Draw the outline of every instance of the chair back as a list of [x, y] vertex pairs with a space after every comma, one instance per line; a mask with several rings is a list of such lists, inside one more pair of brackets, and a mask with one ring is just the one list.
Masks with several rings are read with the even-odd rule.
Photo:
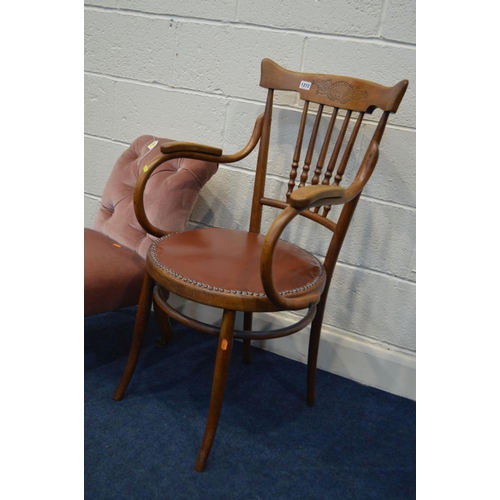
[[[379, 146], [390, 114], [396, 112], [408, 86], [408, 81], [404, 80], [392, 87], [386, 87], [369, 81], [343, 76], [294, 72], [284, 69], [269, 59], [263, 59], [261, 66], [261, 86], [268, 89], [259, 147], [251, 213], [250, 232], [261, 232], [262, 206], [285, 209], [294, 189], [308, 185], [333, 185], [346, 187], [345, 195], [338, 201], [344, 208], [332, 215], [331, 206], [302, 211], [302, 215], [333, 231], [332, 241], [326, 256], [325, 265], [331, 277], [341, 246], [360, 195], [374, 168], [378, 159]], [[266, 196], [265, 190], [271, 134], [276, 95], [280, 91], [292, 91], [297, 93], [302, 104], [302, 111], [296, 127], [297, 133], [292, 157], [290, 163], [286, 195], [283, 200]], [[367, 135], [373, 129], [371, 136]]]

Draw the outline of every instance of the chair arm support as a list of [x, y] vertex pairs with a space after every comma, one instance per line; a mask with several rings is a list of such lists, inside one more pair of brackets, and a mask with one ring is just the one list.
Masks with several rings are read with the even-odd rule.
[[[260, 267], [262, 284], [265, 292], [270, 301], [277, 306], [283, 309], [300, 309], [299, 304], [303, 304], [303, 296], [301, 300], [291, 297], [286, 297], [280, 294], [276, 288], [273, 277], [273, 258], [275, 249], [279, 239], [283, 231], [287, 226], [301, 211], [291, 206], [287, 206], [274, 220], [265, 237], [262, 250]], [[315, 303], [320, 297], [311, 298], [311, 303]]]
[[321, 185], [303, 186], [292, 192], [288, 201], [288, 205], [274, 221], [266, 235], [261, 256], [261, 278], [264, 289], [268, 297], [275, 305], [287, 309], [293, 309], [296, 301], [292, 298], [280, 295], [275, 286], [273, 276], [273, 255], [278, 241], [282, 233], [291, 220], [301, 213], [312, 208], [327, 205], [334, 205], [347, 204], [359, 196], [370, 177], [378, 160], [379, 152], [378, 143], [372, 142], [367, 151], [357, 176], [347, 189], [339, 186]]
[[[280, 295], [274, 284], [273, 273], [273, 256], [278, 241], [286, 226], [299, 214], [311, 208], [326, 205], [348, 205], [345, 215], [341, 215], [342, 224], [348, 226], [351, 217], [360, 195], [375, 168], [379, 155], [379, 148], [377, 142], [373, 141], [369, 146], [356, 177], [349, 187], [345, 189], [339, 186], [322, 185], [304, 186], [297, 189], [290, 195], [287, 207], [276, 217], [266, 235], [263, 246], [261, 257], [261, 279], [266, 295], [277, 306], [286, 309], [294, 309], [294, 305], [297, 301], [293, 298]], [[346, 231], [339, 231], [342, 236]]]
[[342, 203], [346, 203], [350, 201], [360, 194], [371, 176], [377, 163], [379, 156], [379, 147], [377, 142], [372, 141], [366, 152], [365, 156], [363, 159], [362, 164], [356, 176], [351, 185], [347, 187], [344, 195], [342, 199]]

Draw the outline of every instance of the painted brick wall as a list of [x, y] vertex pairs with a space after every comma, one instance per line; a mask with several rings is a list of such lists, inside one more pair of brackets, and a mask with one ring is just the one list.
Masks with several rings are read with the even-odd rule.
[[[410, 85], [397, 115], [393, 116], [384, 137], [377, 169], [364, 193], [340, 257], [330, 296], [330, 303], [325, 320], [328, 326], [351, 338], [382, 346], [411, 357], [415, 355], [415, 137], [416, 133], [415, 14], [414, 0], [224, 0], [86, 0], [85, 12], [85, 226], [92, 226], [104, 185], [118, 155], [139, 135], [148, 134], [221, 146], [227, 154], [237, 151], [246, 143], [256, 117], [262, 110], [266, 91], [258, 86], [261, 60], [267, 56], [288, 69], [350, 75], [390, 86], [403, 79], [409, 79]], [[214, 225], [235, 228], [247, 228], [254, 158], [253, 154], [238, 166], [224, 166], [203, 190], [192, 216], [192, 224]], [[273, 189], [282, 190], [288, 170], [292, 137], [279, 137], [270, 161]], [[288, 234], [309, 245], [320, 258], [325, 250], [325, 240], [310, 228], [300, 232], [292, 227]], [[282, 99], [278, 120], [297, 110], [296, 100]], [[265, 217], [268, 225], [273, 213]]]

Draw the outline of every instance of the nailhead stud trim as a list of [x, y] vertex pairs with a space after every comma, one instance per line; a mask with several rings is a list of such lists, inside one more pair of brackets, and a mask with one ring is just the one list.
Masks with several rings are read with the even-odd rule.
[[[155, 265], [167, 273], [176, 278], [185, 282], [213, 291], [231, 294], [236, 294], [248, 296], [265, 297], [266, 293], [261, 293], [237, 290], [229, 290], [213, 286], [200, 282], [194, 281], [175, 272], [160, 262], [156, 253], [156, 245], [164, 240], [182, 232], [178, 231], [162, 237], [154, 242], [151, 246], [149, 251]], [[301, 292], [313, 287], [324, 277], [324, 269], [322, 265], [314, 255], [310, 254], [312, 258], [316, 261], [320, 269], [320, 274], [311, 282], [301, 287], [291, 290], [287, 290], [280, 292], [280, 295], [289, 295]]]

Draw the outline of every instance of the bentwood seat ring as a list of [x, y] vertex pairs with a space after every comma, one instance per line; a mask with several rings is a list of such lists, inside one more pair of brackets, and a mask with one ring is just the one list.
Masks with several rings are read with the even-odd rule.
[[[122, 398], [138, 361], [152, 302], [170, 317], [191, 327], [219, 336], [216, 353], [212, 391], [205, 432], [195, 467], [198, 472], [204, 469], [215, 436], [222, 405], [234, 337], [243, 340], [244, 363], [249, 361], [251, 340], [281, 337], [292, 334], [311, 324], [307, 374], [307, 403], [312, 407], [315, 396], [315, 378], [320, 335], [329, 287], [340, 250], [360, 196], [377, 163], [380, 143], [390, 114], [396, 112], [408, 86], [406, 79], [390, 88], [371, 82], [349, 77], [288, 71], [266, 58], [262, 62], [260, 85], [268, 90], [264, 113], [258, 117], [247, 145], [238, 153], [226, 155], [219, 148], [185, 142], [167, 143], [161, 149], [163, 154], [149, 164], [149, 169], [141, 174], [136, 185], [135, 200], [138, 220], [147, 232], [158, 237], [149, 250], [132, 345], [127, 364], [114, 396], [117, 401]], [[237, 162], [250, 154], [259, 143], [249, 230], [241, 231], [218, 228], [204, 228], [170, 234], [150, 224], [144, 209], [143, 192], [150, 175], [164, 161], [174, 158], [189, 158], [222, 164]], [[284, 200], [267, 197], [265, 192], [274, 97], [276, 91], [297, 91], [304, 104], [297, 128], [297, 140], [289, 174], [288, 191]], [[281, 239], [284, 229], [299, 215], [317, 223], [333, 232], [323, 264], [310, 252]], [[168, 303], [169, 293], [223, 310], [220, 329], [187, 317]], [[252, 313], [290, 311], [307, 311], [295, 325], [271, 331], [252, 331]], [[352, 154], [355, 144], [359, 153], [359, 134], [364, 117], [377, 109], [379, 118], [368, 120], [374, 130], [359, 161]], [[261, 234], [263, 205], [281, 209], [266, 234]], [[311, 109], [314, 102], [315, 113], [303, 165], [297, 182], [301, 153]], [[322, 118], [327, 121], [324, 139], [319, 148], [314, 170], [310, 172]], [[243, 330], [235, 330], [236, 311], [243, 311]], [[341, 185], [348, 167], [355, 169], [346, 188]], [[330, 219], [333, 205], [340, 205], [336, 221]]]

